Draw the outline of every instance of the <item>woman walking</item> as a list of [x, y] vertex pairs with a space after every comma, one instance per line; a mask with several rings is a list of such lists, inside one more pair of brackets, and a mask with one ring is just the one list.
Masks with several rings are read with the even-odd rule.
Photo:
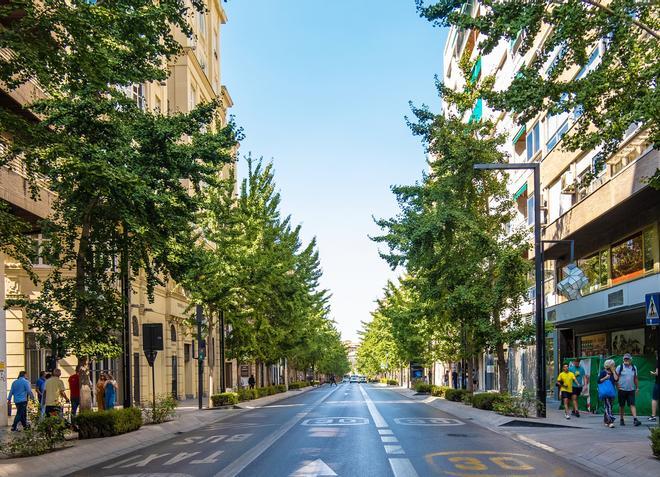
[[105, 393], [106, 375], [102, 372], [96, 385], [96, 398], [98, 410], [101, 411], [105, 409]]
[[113, 377], [111, 373], [107, 373], [107, 379], [105, 385], [105, 392], [104, 396], [105, 400], [105, 409], [107, 410], [114, 409], [115, 405], [116, 398], [117, 384]]
[[607, 359], [604, 364], [604, 368], [600, 373], [598, 379], [598, 391], [599, 397], [604, 403], [605, 412], [604, 413], [604, 425], [613, 429], [615, 418], [612, 412], [612, 405], [616, 392], [615, 383], [616, 379], [615, 362], [611, 359]]

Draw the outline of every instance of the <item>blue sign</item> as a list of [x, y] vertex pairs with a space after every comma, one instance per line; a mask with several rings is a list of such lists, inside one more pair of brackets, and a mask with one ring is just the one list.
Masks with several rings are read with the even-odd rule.
[[646, 294], [645, 298], [646, 308], [646, 326], [656, 326], [660, 325], [660, 293], [652, 293], [650, 294]]

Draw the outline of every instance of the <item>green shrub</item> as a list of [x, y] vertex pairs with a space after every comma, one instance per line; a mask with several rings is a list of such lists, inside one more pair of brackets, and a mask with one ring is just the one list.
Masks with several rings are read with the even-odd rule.
[[285, 384], [281, 384], [276, 386], [278, 392], [286, 392], [286, 386]]
[[452, 389], [446, 386], [439, 386], [433, 385], [431, 389], [431, 393], [433, 396], [442, 397], [444, 396], [447, 389]]
[[530, 391], [524, 390], [521, 396], [511, 396], [507, 394], [501, 394], [499, 399], [493, 403], [493, 410], [498, 413], [509, 416], [520, 417], [527, 417], [531, 414], [537, 411], [538, 407], [541, 405]]
[[151, 401], [143, 406], [144, 419], [146, 423], [153, 424], [162, 423], [172, 419], [174, 417], [176, 408], [178, 403], [174, 397], [170, 394], [164, 394], [156, 396], [155, 407]]
[[653, 455], [660, 458], [660, 428], [656, 427], [650, 429], [650, 434], [649, 438], [651, 441], [651, 446]]
[[394, 379], [388, 379], [387, 382], [388, 385], [397, 386], [399, 385], [398, 381]]
[[245, 388], [240, 388], [237, 393], [239, 401], [242, 401], [240, 402], [251, 400], [256, 398], [256, 391], [255, 389]]
[[466, 391], [462, 399], [463, 404], [472, 406], [472, 396], [473, 396], [472, 392], [468, 391]]
[[83, 411], [75, 417], [74, 422], [79, 430], [79, 438], [83, 439], [113, 436], [133, 431], [138, 429], [143, 425], [142, 411], [134, 407], [122, 409], [115, 409], [104, 411]]
[[479, 409], [488, 410], [493, 410], [493, 405], [501, 399], [508, 395], [505, 393], [495, 393], [488, 392], [484, 393], [474, 394], [471, 401], [472, 406]]
[[226, 392], [212, 395], [211, 398], [213, 407], [238, 404], [239, 398], [238, 394], [233, 392]]
[[425, 383], [421, 381], [419, 381], [415, 383], [414, 388], [416, 392], [421, 393], [430, 393], [432, 389], [432, 385], [430, 384]]
[[446, 400], [457, 402], [461, 402], [466, 394], [468, 394], [466, 390], [460, 389], [447, 388], [445, 391], [444, 395]]
[[65, 440], [65, 432], [67, 428], [67, 423], [62, 419], [58, 417], [44, 417], [32, 421], [32, 426], [19, 433], [12, 433], [11, 437], [8, 441], [0, 443], [2, 453], [10, 457], [19, 457], [34, 456], [46, 453], [62, 445]]
[[310, 382], [306, 381], [297, 381], [289, 384], [289, 389], [291, 390], [300, 389], [311, 385]]

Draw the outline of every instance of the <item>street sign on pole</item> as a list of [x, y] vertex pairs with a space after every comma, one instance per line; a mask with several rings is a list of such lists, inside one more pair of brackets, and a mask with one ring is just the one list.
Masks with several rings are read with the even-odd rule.
[[660, 326], [660, 292], [656, 293], [646, 294], [645, 299], [646, 307], [645, 305], [646, 313], [646, 326]]

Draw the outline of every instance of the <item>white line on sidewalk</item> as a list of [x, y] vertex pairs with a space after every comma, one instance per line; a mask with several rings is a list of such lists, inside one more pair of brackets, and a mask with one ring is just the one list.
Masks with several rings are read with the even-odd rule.
[[379, 412], [373, 402], [368, 395], [362, 386], [360, 386], [360, 390], [367, 405], [368, 409], [377, 428], [384, 428], [388, 427], [388, 424]]
[[405, 458], [390, 458], [389, 461], [392, 471], [395, 477], [418, 477], [418, 475], [414, 468], [409, 459]]

